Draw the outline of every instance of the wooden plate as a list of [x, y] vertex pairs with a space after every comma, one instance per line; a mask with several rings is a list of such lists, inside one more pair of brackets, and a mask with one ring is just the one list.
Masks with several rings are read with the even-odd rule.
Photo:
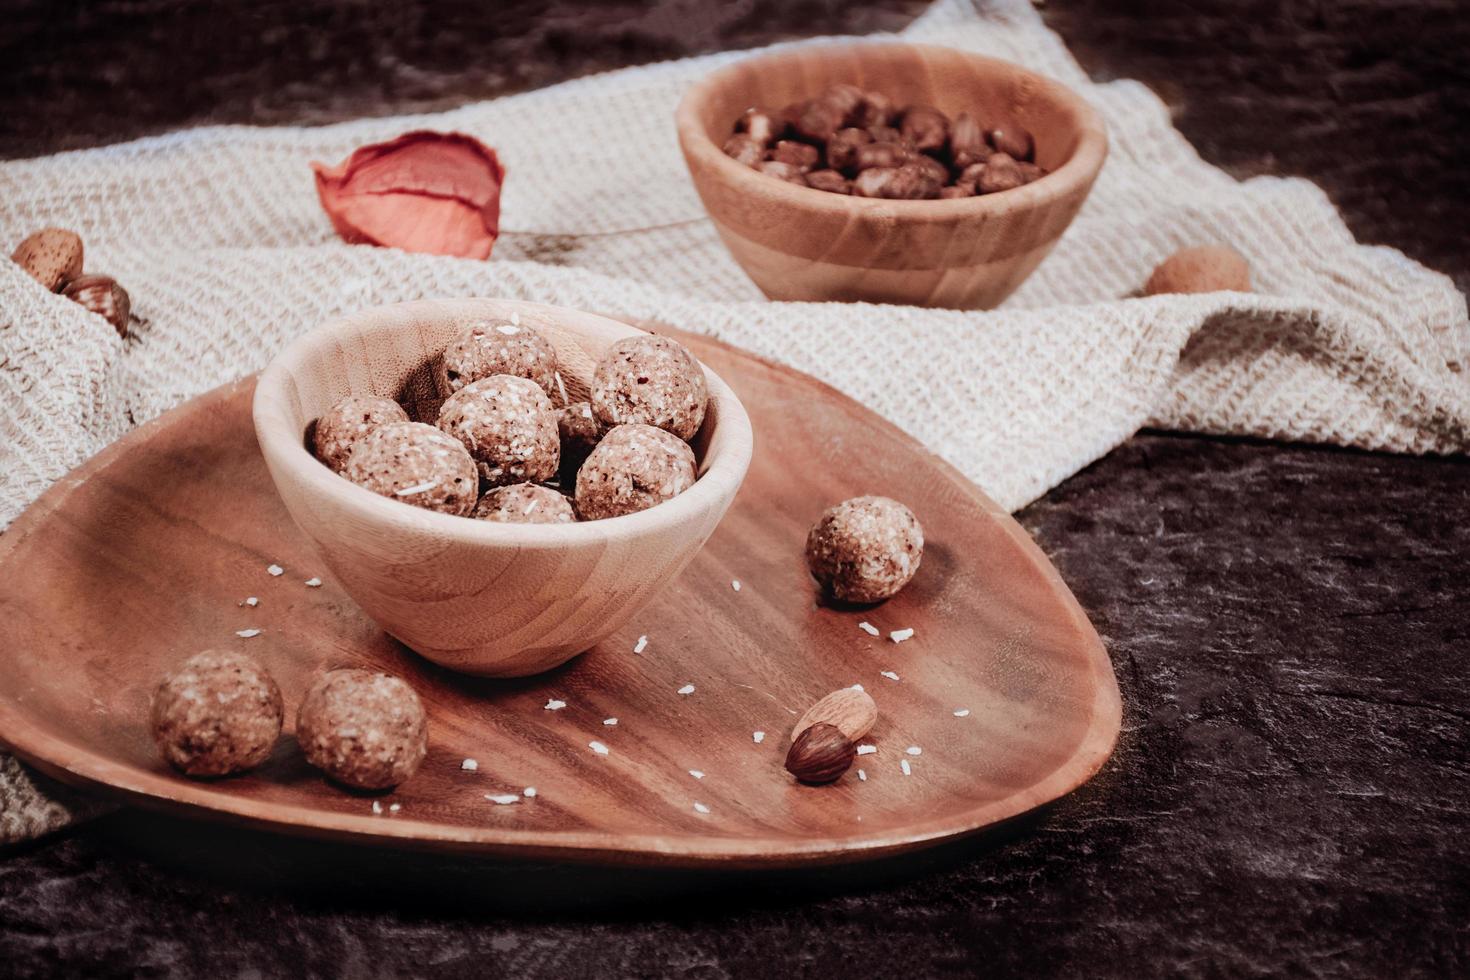
[[[250, 425], [251, 378], [217, 389], [135, 431], [57, 483], [0, 540], [0, 737], [20, 756], [55, 777], [137, 804], [289, 832], [413, 847], [471, 850], [512, 857], [671, 866], [790, 866], [874, 858], [971, 833], [1066, 794], [1091, 776], [1109, 755], [1119, 731], [1120, 701], [1111, 665], [1095, 632], [1053, 568], [1015, 522], [948, 466], [880, 418], [816, 380], [698, 336], [679, 335], [736, 389], [751, 414], [758, 442], [749, 476], [727, 518], [682, 578], [614, 638], [548, 675], [516, 681], [471, 680], [433, 667], [378, 631], [334, 584], [305, 585], [323, 571], [274, 493]], [[376, 797], [347, 793], [321, 780], [287, 735], [264, 767], [240, 778], [193, 782], [174, 773], [156, 755], [145, 724], [148, 700], [159, 675], [183, 658], [209, 646], [249, 650], [270, 667], [287, 698], [288, 723], [314, 673], [324, 667], [371, 665], [402, 674], [419, 689], [430, 712], [431, 746], [421, 771], [397, 791]], [[924, 524], [927, 540], [922, 569], [902, 595], [877, 608], [839, 609], [820, 604], [801, 557], [806, 531], [827, 504], [872, 491], [906, 501]], [[829, 691], [857, 683], [873, 694], [881, 713], [868, 753], [835, 786], [799, 786], [782, 769], [791, 726], [804, 708]], [[533, 787], [538, 795], [503, 806], [485, 798]], [[906, 627], [915, 636], [895, 644], [887, 634]]]

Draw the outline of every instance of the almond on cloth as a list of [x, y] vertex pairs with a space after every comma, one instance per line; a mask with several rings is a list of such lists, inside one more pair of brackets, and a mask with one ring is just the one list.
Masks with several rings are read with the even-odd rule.
[[34, 233], [21, 242], [12, 255], [12, 259], [43, 286], [53, 292], [57, 292], [69, 281], [81, 275], [83, 270], [83, 242], [79, 235], [66, 229], [50, 227]]
[[1251, 290], [1249, 267], [1243, 256], [1227, 246], [1201, 246], [1182, 249], [1175, 253], [1155, 268], [1144, 289], [1146, 295], [1232, 291], [1247, 292]]

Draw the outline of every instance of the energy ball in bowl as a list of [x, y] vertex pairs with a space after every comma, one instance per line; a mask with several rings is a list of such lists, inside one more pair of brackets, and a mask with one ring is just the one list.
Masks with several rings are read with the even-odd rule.
[[656, 426], [686, 441], [698, 432], [708, 404], [708, 392], [703, 370], [687, 348], [671, 338], [653, 335], [643, 335], [623, 339], [612, 345], [598, 363], [591, 388], [591, 406], [596, 419], [607, 426], [635, 423]]
[[646, 424], [627, 424], [612, 428], [592, 452], [578, 472], [575, 495], [576, 510], [583, 520], [594, 520], [619, 516], [647, 509], [670, 499], [692, 486], [696, 479], [696, 461], [690, 445], [663, 430]]
[[336, 781], [360, 789], [383, 789], [398, 785], [414, 774], [427, 752], [427, 728], [424, 710], [417, 693], [405, 681], [387, 674], [360, 669], [338, 669], [325, 674], [308, 690], [299, 710], [296, 736], [308, 762]]
[[806, 557], [810, 571], [827, 592], [839, 600], [856, 603], [874, 603], [893, 597], [908, 583], [919, 568], [924, 544], [921, 526], [911, 511], [901, 503], [881, 496], [865, 496], [847, 500], [827, 510], [808, 535]]
[[441, 394], [447, 397], [476, 381], [496, 375], [508, 375], [532, 380], [550, 396], [556, 389], [557, 362], [554, 347], [538, 329], [522, 324], [517, 317], [510, 320], [494, 320], [474, 324], [445, 350], [437, 366], [436, 377]]
[[315, 455], [331, 469], [339, 473], [344, 469], [353, 447], [368, 434], [384, 425], [409, 421], [409, 417], [401, 405], [390, 399], [371, 396], [348, 396], [338, 402], [316, 420], [312, 441]]
[[504, 523], [571, 523], [577, 520], [571, 503], [565, 495], [551, 488], [530, 483], [522, 483], [493, 489], [482, 496], [471, 516], [478, 519]]
[[556, 418], [551, 401], [541, 388], [527, 379], [505, 375], [495, 375], [471, 383], [448, 398], [442, 406], [437, 423], [439, 428], [459, 440], [477, 463], [481, 477], [492, 487], [547, 480], [556, 474], [559, 461], [559, 442]]
[[267, 759], [279, 736], [283, 717], [282, 695], [274, 680], [255, 659], [242, 653], [206, 650], [186, 660], [178, 669], [164, 678], [153, 695], [150, 717], [152, 735], [164, 759], [187, 775], [201, 777], [220, 776], [252, 768]]
[[475, 504], [478, 494], [478, 478], [474, 461], [461, 443], [451, 435], [424, 423], [405, 422], [382, 426], [361, 439], [352, 450], [342, 475], [352, 482], [381, 495], [427, 509], [462, 516], [468, 514]]

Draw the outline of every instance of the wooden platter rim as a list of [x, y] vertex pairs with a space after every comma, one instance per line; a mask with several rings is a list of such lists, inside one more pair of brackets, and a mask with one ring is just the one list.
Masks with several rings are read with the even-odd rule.
[[[675, 867], [784, 868], [874, 859], [973, 834], [1062, 797], [1090, 779], [1113, 752], [1121, 727], [1121, 700], [1111, 662], [1091, 623], [1050, 562], [1017, 523], [949, 464], [892, 424], [818, 379], [718, 341], [712, 341], [746, 358], [824, 389], [831, 397], [854, 404], [866, 417], [929, 456], [937, 469], [997, 520], [1024, 556], [1050, 581], [1081, 647], [1088, 651], [1093, 697], [1088, 725], [1070, 756], [1043, 778], [999, 800], [888, 831], [833, 840], [796, 841], [779, 836], [690, 836], [452, 826], [402, 817], [389, 821], [370, 815], [332, 813], [300, 805], [261, 801], [216, 790], [215, 784], [184, 781], [161, 773], [141, 771], [65, 739], [36, 723], [4, 692], [0, 690], [0, 742], [23, 760], [64, 783], [109, 794], [145, 808], [298, 836], [387, 844], [401, 848], [590, 863]], [[256, 382], [254, 375], [227, 383], [187, 401], [126, 434], [56, 482], [0, 536], [0, 565], [90, 477], [103, 471], [157, 431], [213, 402], [221, 402]]]

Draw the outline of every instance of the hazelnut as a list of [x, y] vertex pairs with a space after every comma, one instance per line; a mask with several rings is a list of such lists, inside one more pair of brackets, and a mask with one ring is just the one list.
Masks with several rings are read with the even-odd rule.
[[895, 168], [907, 163], [910, 157], [909, 151], [897, 143], [876, 142], [860, 145], [856, 148], [854, 170], [860, 172], [875, 168]]
[[66, 229], [53, 227], [40, 230], [24, 239], [12, 254], [12, 259], [49, 291], [57, 292], [69, 281], [81, 275], [83, 270], [83, 242], [79, 235]]
[[874, 142], [901, 144], [907, 143], [901, 132], [896, 128], [886, 124], [866, 127]]
[[765, 174], [802, 186], [808, 186], [807, 180], [800, 169], [791, 164], [774, 160], [770, 160], [759, 163], [756, 169]]
[[871, 168], [861, 172], [852, 184], [855, 195], [873, 198], [916, 200], [937, 197], [941, 185], [934, 177], [913, 163], [894, 168]]
[[856, 755], [856, 746], [837, 726], [825, 723], [817, 723], [803, 731], [790, 746], [785, 762], [785, 768], [801, 782], [817, 784], [833, 782], [849, 769]]
[[806, 179], [809, 186], [819, 190], [841, 194], [852, 194], [852, 183], [837, 170], [825, 169], [806, 174]]
[[1030, 160], [1033, 150], [1033, 143], [1031, 135], [1019, 126], [993, 128], [987, 134], [990, 145], [1000, 152], [1006, 154], [1015, 160]]
[[1034, 163], [1027, 161], [1018, 161], [1017, 166], [1025, 182], [1029, 183], [1041, 178], [1048, 173], [1045, 169]]
[[912, 141], [918, 150], [926, 152], [940, 151], [946, 146], [949, 134], [949, 120], [943, 113], [932, 107], [919, 105], [910, 107], [905, 112], [899, 129], [904, 137]]
[[853, 85], [844, 83], [830, 86], [820, 98], [840, 113], [839, 126], [854, 115], [864, 103], [866, 95], [863, 90]]
[[799, 105], [794, 114], [792, 127], [798, 137], [809, 142], [824, 143], [832, 137], [843, 122], [842, 115], [836, 107], [821, 99], [813, 99]]
[[830, 168], [849, 174], [854, 174], [858, 171], [857, 160], [857, 152], [859, 148], [873, 142], [873, 138], [866, 130], [855, 128], [847, 128], [838, 131], [827, 144], [827, 163]]
[[789, 140], [783, 140], [776, 143], [771, 158], [775, 162], [787, 163], [797, 168], [800, 172], [804, 173], [816, 167], [821, 157], [820, 151], [814, 146], [805, 143]]
[[764, 158], [764, 149], [755, 139], [744, 133], [731, 136], [723, 146], [723, 152], [741, 164], [751, 167], [756, 167]]
[[953, 185], [942, 187], [939, 194], [940, 199], [954, 199], [970, 197], [975, 195], [975, 188], [972, 184], [958, 183]]
[[951, 130], [950, 141], [952, 163], [956, 170], [962, 171], [973, 164], [982, 163], [991, 155], [991, 148], [987, 145], [985, 135], [979, 123], [967, 113], [961, 113], [955, 120]]
[[863, 100], [851, 114], [849, 121], [852, 126], [861, 128], [884, 127], [888, 126], [894, 114], [894, 109], [891, 100], [881, 93], [869, 91], [865, 93]]
[[113, 279], [105, 275], [84, 275], [70, 280], [62, 289], [62, 295], [106, 319], [122, 337], [127, 338], [131, 318], [129, 294]]
[[911, 164], [917, 167], [930, 179], [941, 187], [949, 182], [951, 176], [949, 170], [941, 163], [930, 156], [923, 154], [916, 154]]
[[985, 169], [985, 163], [975, 163], [964, 168], [959, 175], [956, 182], [960, 184], [969, 184], [973, 188], [977, 185]]
[[1225, 246], [1203, 246], [1183, 249], [1175, 253], [1155, 268], [1144, 289], [1146, 295], [1173, 293], [1201, 293], [1226, 290], [1244, 292], [1251, 291], [1249, 265], [1237, 251]]
[[786, 119], [778, 119], [777, 115], [764, 109], [753, 107], [745, 111], [737, 125], [737, 132], [743, 132], [762, 147], [768, 146], [782, 135], [786, 129]]
[[977, 182], [977, 189], [983, 194], [999, 192], [1022, 186], [1026, 181], [1016, 161], [1007, 154], [998, 151], [991, 156]]

